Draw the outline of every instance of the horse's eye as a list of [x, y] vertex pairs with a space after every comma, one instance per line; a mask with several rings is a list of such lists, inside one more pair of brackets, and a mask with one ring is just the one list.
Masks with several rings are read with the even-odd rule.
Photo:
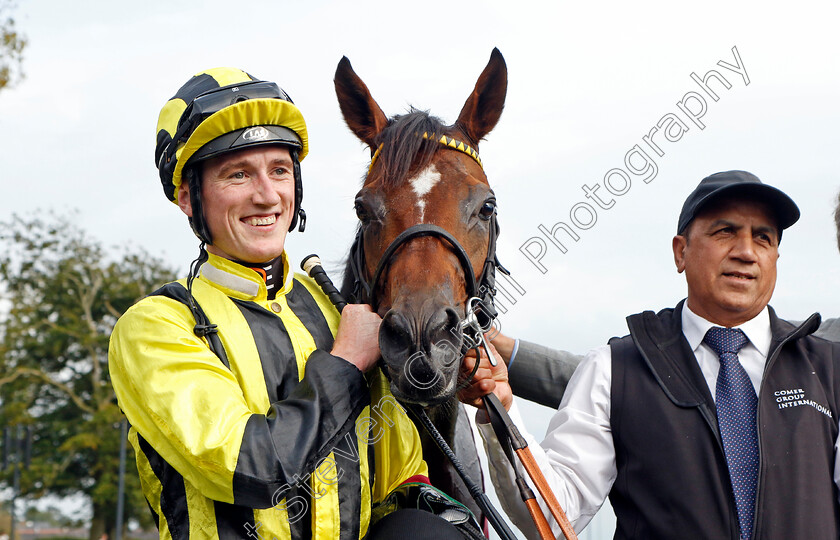
[[479, 217], [484, 220], [489, 220], [496, 210], [496, 202], [494, 199], [490, 199], [485, 201], [482, 207], [479, 212]]
[[355, 208], [356, 214], [359, 220], [364, 224], [368, 223], [370, 220], [370, 216], [368, 212], [365, 208], [363, 204], [359, 202], [355, 202]]

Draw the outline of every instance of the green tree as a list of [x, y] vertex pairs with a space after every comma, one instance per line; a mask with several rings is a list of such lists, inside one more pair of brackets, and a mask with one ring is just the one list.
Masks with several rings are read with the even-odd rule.
[[24, 513], [24, 520], [35, 522], [42, 524], [46, 524], [53, 527], [60, 527], [66, 525], [69, 520], [58, 507], [51, 505], [42, 510], [34, 506], [29, 506]]
[[[105, 249], [66, 218], [45, 221], [15, 217], [0, 226], [0, 286], [2, 290], [0, 317], [0, 425], [30, 425], [34, 431], [31, 465], [22, 473], [21, 488], [24, 494], [35, 497], [48, 493], [64, 496], [80, 492], [88, 496], [92, 505], [91, 538], [98, 538], [105, 530], [113, 537], [116, 516], [121, 415], [108, 377], [107, 354], [109, 335], [118, 317], [132, 304], [175, 276], [160, 260], [140, 251], [118, 250], [119, 256], [107, 256]], [[147, 523], [151, 520], [139, 486], [130, 445], [126, 478], [126, 515]], [[7, 471], [2, 478], [8, 486], [12, 475]]]
[[26, 38], [16, 30], [15, 21], [11, 14], [15, 6], [14, 0], [0, 0], [0, 90], [17, 82], [23, 77], [22, 64], [23, 52], [27, 42]]

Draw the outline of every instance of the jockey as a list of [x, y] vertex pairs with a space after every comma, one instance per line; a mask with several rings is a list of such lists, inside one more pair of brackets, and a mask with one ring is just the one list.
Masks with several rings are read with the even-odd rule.
[[[143, 491], [162, 538], [353, 539], [377, 536], [371, 525], [380, 516], [385, 524], [407, 510], [395, 511], [394, 492], [428, 484], [417, 431], [390, 393], [381, 371], [377, 369], [379, 316], [363, 305], [349, 305], [340, 316], [311, 278], [293, 272], [284, 245], [287, 233], [305, 226], [300, 164], [310, 149], [304, 117], [281, 87], [233, 68], [216, 68], [194, 75], [162, 108], [158, 122], [155, 160], [166, 197], [183, 211], [200, 242], [200, 254], [186, 278], [166, 285], [128, 310], [117, 322], [110, 341], [109, 370], [119, 404], [131, 425], [129, 439], [134, 449]], [[431, 512], [421, 512], [419, 537], [445, 538], [457, 529]], [[444, 497], [436, 492], [425, 492], [427, 497]]]

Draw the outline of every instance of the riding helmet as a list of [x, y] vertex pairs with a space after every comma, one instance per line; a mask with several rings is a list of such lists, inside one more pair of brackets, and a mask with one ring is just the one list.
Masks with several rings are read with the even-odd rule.
[[183, 179], [190, 181], [190, 197], [193, 209], [192, 228], [201, 241], [212, 245], [212, 238], [203, 214], [199, 187], [200, 170], [196, 165], [215, 156], [249, 147], [280, 144], [288, 147], [294, 164], [295, 196], [293, 216], [289, 230], [293, 231], [300, 217], [300, 231], [305, 227], [305, 213], [301, 208], [303, 193], [299, 164], [308, 153], [308, 136], [304, 117], [289, 97], [276, 83], [260, 80], [239, 69], [222, 67], [207, 70], [194, 75], [162, 108], [158, 119], [155, 158], [164, 192], [168, 199], [177, 204], [177, 193]]

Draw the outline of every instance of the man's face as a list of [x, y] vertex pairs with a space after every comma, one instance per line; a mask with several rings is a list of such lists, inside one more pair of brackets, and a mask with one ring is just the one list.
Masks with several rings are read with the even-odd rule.
[[[214, 243], [207, 247], [208, 251], [224, 258], [251, 263], [267, 262], [282, 254], [294, 207], [294, 181], [293, 164], [288, 148], [280, 146], [263, 146], [229, 153], [206, 161], [202, 170], [202, 199], [205, 217]], [[189, 217], [193, 216], [189, 201], [189, 190], [182, 187], [179, 196], [179, 205]]]
[[770, 209], [762, 202], [740, 199], [731, 199], [713, 203], [713, 208], [706, 209], [689, 225], [685, 236], [675, 236], [672, 245], [678, 273], [685, 271], [688, 288], [688, 305], [692, 311], [713, 323], [730, 327], [746, 322], [756, 316], [769, 302], [775, 287], [779, 237], [776, 222]]

